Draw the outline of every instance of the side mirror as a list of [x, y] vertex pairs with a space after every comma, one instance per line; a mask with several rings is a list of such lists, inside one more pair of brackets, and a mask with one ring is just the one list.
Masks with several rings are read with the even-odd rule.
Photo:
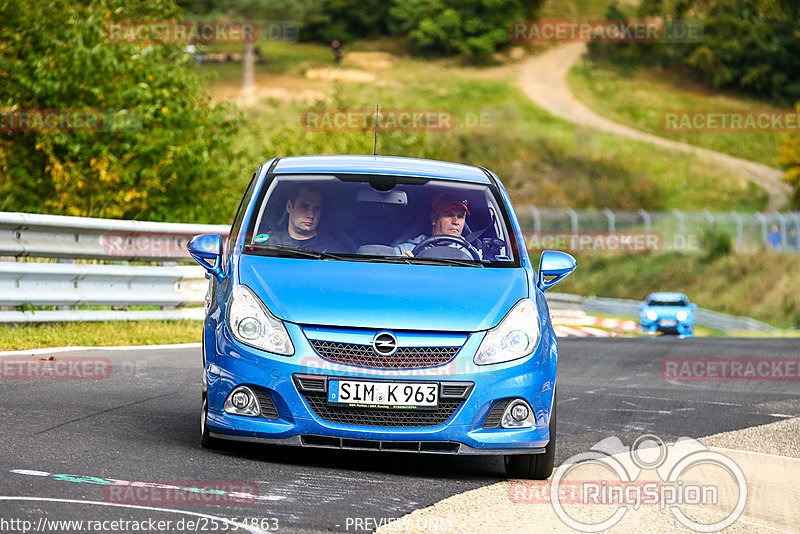
[[539, 267], [539, 277], [537, 287], [542, 291], [548, 290], [574, 271], [577, 265], [576, 261], [571, 255], [564, 252], [549, 250], [544, 250], [541, 256]]
[[698, 308], [697, 304], [695, 303], [691, 303], [690, 306], [692, 310], [692, 311], [696, 311]]
[[[219, 278], [222, 273], [222, 239], [220, 235], [214, 234], [202, 234], [193, 237], [188, 244], [187, 247], [192, 257], [212, 275]], [[211, 260], [210, 264], [207, 260]]]

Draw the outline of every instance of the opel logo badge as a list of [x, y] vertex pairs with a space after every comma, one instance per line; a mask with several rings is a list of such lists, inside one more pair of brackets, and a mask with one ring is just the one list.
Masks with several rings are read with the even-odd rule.
[[373, 337], [372, 344], [373, 349], [378, 355], [385, 356], [390, 356], [396, 352], [398, 348], [397, 339], [391, 332], [379, 332]]

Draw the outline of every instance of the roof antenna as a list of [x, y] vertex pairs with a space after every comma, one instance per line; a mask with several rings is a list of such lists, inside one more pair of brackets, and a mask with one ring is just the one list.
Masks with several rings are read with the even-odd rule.
[[379, 105], [376, 105], [375, 129], [374, 140], [374, 156], [378, 155], [377, 151], [378, 135], [378, 129], [379, 109]]

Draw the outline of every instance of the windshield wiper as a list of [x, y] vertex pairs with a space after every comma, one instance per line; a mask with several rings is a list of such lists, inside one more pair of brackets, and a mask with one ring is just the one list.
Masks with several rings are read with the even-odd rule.
[[484, 267], [482, 263], [478, 262], [448, 258], [422, 257], [410, 257], [400, 255], [402, 256], [373, 256], [374, 261], [383, 261], [397, 263], [417, 264], [426, 265], [454, 265], [468, 267]]
[[316, 251], [295, 246], [278, 244], [266, 245], [255, 244], [251, 243], [244, 246], [245, 252], [267, 252], [272, 251], [281, 252], [280, 257], [295, 257], [319, 259], [327, 259], [340, 260], [349, 259], [342, 256], [325, 252]]

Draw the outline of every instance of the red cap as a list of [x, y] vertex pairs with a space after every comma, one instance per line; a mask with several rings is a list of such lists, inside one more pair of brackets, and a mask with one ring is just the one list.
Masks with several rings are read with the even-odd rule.
[[471, 215], [468, 208], [467, 201], [458, 197], [452, 193], [442, 192], [435, 197], [432, 203], [431, 210], [435, 212], [445, 212], [454, 209], [463, 209], [467, 215]]

